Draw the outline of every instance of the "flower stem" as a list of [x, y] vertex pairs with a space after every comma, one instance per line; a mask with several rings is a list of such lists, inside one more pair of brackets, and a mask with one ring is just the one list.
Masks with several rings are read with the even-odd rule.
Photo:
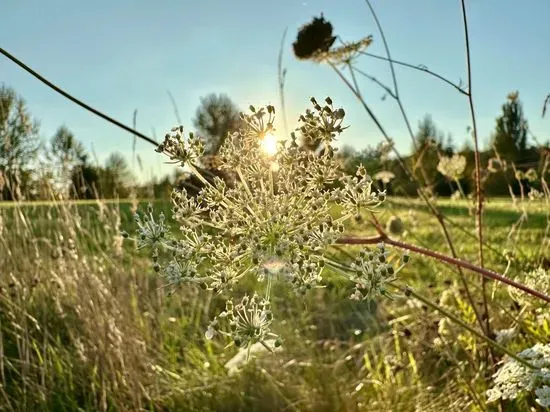
[[431, 301], [427, 298], [417, 293], [412, 289], [408, 287], [400, 287], [392, 284], [392, 286], [402, 291], [405, 295], [414, 297], [420, 301], [443, 315], [486, 342], [490, 345], [504, 353], [523, 365], [532, 369], [537, 369], [536, 367], [493, 340], [488, 337], [483, 333], [479, 332], [452, 313]]
[[506, 277], [494, 271], [476, 265], [460, 259], [451, 257], [435, 251], [396, 240], [392, 239], [385, 235], [380, 235], [371, 237], [342, 238], [335, 242], [339, 244], [356, 245], [375, 244], [382, 242], [403, 249], [428, 256], [440, 261], [463, 268], [468, 269], [481, 275], [485, 278], [495, 280], [523, 291], [544, 301], [550, 303], [550, 296], [532, 289], [527, 286]]

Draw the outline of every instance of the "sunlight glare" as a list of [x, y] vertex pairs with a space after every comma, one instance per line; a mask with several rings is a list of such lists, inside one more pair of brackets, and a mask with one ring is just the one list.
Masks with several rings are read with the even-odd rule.
[[277, 144], [278, 140], [277, 137], [272, 134], [266, 134], [263, 139], [262, 138], [261, 145], [262, 149], [266, 155], [271, 156], [269, 157], [274, 156], [277, 152]]

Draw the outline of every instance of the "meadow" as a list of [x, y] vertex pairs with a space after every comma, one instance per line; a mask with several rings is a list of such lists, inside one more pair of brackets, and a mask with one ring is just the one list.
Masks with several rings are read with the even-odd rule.
[[[204, 339], [210, 316], [224, 306], [219, 297], [188, 285], [170, 293], [152, 269], [150, 259], [130, 242], [122, 243], [121, 230], [135, 231], [132, 214], [148, 202], [100, 201], [2, 203], [0, 211], [0, 411], [143, 410], [236, 411], [345, 411], [368, 410], [386, 411], [491, 410], [483, 398], [494, 372], [486, 363], [488, 346], [471, 334], [446, 322], [438, 311], [413, 298], [396, 293], [393, 298], [364, 303], [350, 300], [351, 286], [333, 273], [328, 275], [324, 287], [303, 296], [296, 295], [282, 282], [273, 284], [272, 305], [277, 319], [273, 327], [284, 340], [281, 349], [271, 353], [263, 352], [230, 368], [224, 366], [239, 350], [233, 347], [225, 350], [223, 341]], [[514, 206], [509, 199], [488, 199], [484, 213], [486, 266], [512, 277], [529, 268], [548, 267], [548, 210], [545, 200], [520, 201]], [[400, 279], [443, 307], [450, 308], [471, 326], [477, 326], [455, 268], [411, 253], [411, 261], [399, 274]], [[445, 239], [433, 215], [417, 199], [389, 198], [378, 210], [376, 217], [384, 225], [393, 215], [402, 219], [404, 230], [397, 238], [448, 254]], [[536, 311], [518, 304], [502, 285], [489, 282], [490, 314], [494, 330], [510, 328], [510, 317], [520, 330], [509, 348], [520, 351], [530, 341], [548, 342], [548, 321], [535, 323]], [[444, 213], [459, 257], [475, 262], [477, 247], [471, 201], [439, 199], [434, 201]], [[346, 227], [354, 235], [375, 235], [365, 222], [355, 221]], [[153, 202], [155, 213], [163, 210], [174, 231], [178, 230], [166, 201]], [[477, 296], [481, 283], [475, 274], [464, 271], [472, 292]], [[343, 261], [354, 248], [334, 246], [332, 253]], [[528, 397], [501, 407], [512, 411], [533, 399]]]

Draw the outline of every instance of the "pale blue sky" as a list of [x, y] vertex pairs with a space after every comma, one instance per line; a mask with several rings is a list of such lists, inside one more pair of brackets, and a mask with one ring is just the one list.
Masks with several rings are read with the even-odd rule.
[[[322, 100], [327, 95], [346, 109], [349, 128], [341, 137], [342, 142], [359, 148], [379, 142], [382, 137], [343, 84], [328, 67], [297, 61], [290, 48], [299, 27], [321, 12], [333, 23], [336, 34], [345, 40], [354, 40], [373, 33], [372, 53], [384, 54], [383, 45], [364, 0], [258, 0], [146, 1], [140, 0], [50, 1], [46, 7], [44, 0], [0, 0], [0, 45], [77, 97], [131, 125], [133, 110], [138, 109], [137, 129], [149, 135], [155, 130], [158, 140], [177, 122], [166, 90], [174, 95], [185, 127], [189, 130], [200, 97], [212, 92], [225, 92], [244, 109], [250, 105], [279, 104], [277, 89], [277, 59], [282, 33], [288, 28], [283, 64], [288, 68], [286, 94], [289, 123], [293, 126], [299, 113], [308, 107], [310, 95]], [[550, 138], [550, 118], [541, 119], [542, 103], [550, 88], [550, 0], [468, 0], [473, 68], [473, 88], [481, 142], [487, 142], [507, 93], [517, 89], [533, 132], [543, 140]], [[372, 0], [383, 26], [394, 58], [416, 64], [423, 64], [456, 82], [466, 79], [460, 0]], [[132, 139], [127, 133], [97, 118], [50, 90], [0, 55], [0, 81], [14, 88], [25, 98], [32, 113], [41, 123], [42, 138], [48, 138], [64, 123], [89, 148], [93, 145], [101, 162], [110, 151], [118, 150], [130, 158]], [[397, 73], [403, 100], [413, 126], [428, 112], [441, 129], [452, 134], [457, 144], [467, 139], [466, 128], [470, 122], [466, 98], [442, 83], [419, 72], [399, 67]], [[391, 99], [381, 100], [383, 92], [369, 81], [361, 81], [368, 101], [402, 151], [409, 151], [410, 141], [396, 106]], [[138, 142], [137, 150], [148, 165], [144, 177], [172, 170], [147, 143]], [[358, 62], [361, 69], [390, 84], [390, 74], [386, 63], [364, 57]]]

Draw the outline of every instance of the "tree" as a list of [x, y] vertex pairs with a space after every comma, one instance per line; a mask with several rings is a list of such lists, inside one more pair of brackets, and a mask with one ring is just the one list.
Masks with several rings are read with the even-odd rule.
[[55, 182], [58, 189], [63, 195], [68, 195], [71, 183], [73, 182], [72, 175], [74, 169], [78, 166], [86, 164], [88, 156], [81, 142], [76, 139], [71, 131], [65, 126], [61, 126], [51, 140], [49, 154], [53, 164], [52, 166], [57, 173], [55, 173]]
[[22, 199], [30, 188], [32, 177], [32, 166], [37, 154], [39, 146], [38, 133], [39, 128], [37, 122], [33, 120], [26, 107], [24, 100], [12, 89], [2, 84], [0, 88], [0, 172], [3, 182], [3, 188], [0, 192], [0, 197], [9, 200]]
[[228, 134], [237, 131], [241, 125], [241, 121], [238, 108], [228, 96], [224, 94], [210, 94], [201, 99], [200, 105], [197, 109], [194, 121], [194, 125], [206, 140], [205, 154], [213, 155], [217, 154]]
[[79, 199], [92, 199], [97, 198], [100, 187], [100, 177], [102, 170], [87, 163], [83, 162], [74, 167], [71, 172], [71, 185], [74, 191], [73, 190], [72, 196]]
[[438, 175], [437, 168], [439, 160], [439, 153], [442, 149], [444, 137], [443, 133], [436, 126], [430, 115], [427, 114], [419, 123], [418, 130], [416, 134], [416, 149], [413, 155], [413, 169], [418, 170], [425, 186], [433, 186]]
[[493, 139], [493, 143], [494, 147], [501, 157], [507, 161], [517, 163], [525, 161], [528, 154], [527, 141], [527, 122], [523, 115], [522, 105], [520, 101], [518, 92], [512, 92], [507, 97], [508, 101], [502, 105], [502, 113], [496, 120], [496, 127]]
[[107, 159], [105, 163], [105, 167], [101, 172], [101, 188], [103, 196], [109, 198], [117, 197], [124, 198], [129, 195], [129, 190], [133, 177], [126, 160], [120, 153], [114, 151]]

